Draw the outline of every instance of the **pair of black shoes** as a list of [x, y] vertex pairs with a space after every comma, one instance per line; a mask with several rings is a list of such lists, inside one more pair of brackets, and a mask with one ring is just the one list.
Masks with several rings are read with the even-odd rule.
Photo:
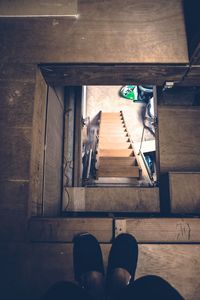
[[[122, 272], [121, 273], [123, 278], [123, 272], [130, 275], [130, 279], [134, 280], [135, 273], [137, 264], [138, 254], [138, 249], [137, 242], [134, 237], [129, 234], [121, 234], [116, 237], [112, 244], [112, 246], [109, 254], [107, 272], [106, 276], [105, 293], [108, 294], [114, 294], [115, 284], [113, 284], [114, 280], [117, 279], [118, 273]], [[100, 274], [100, 278], [104, 278], [105, 274], [104, 270], [103, 259], [101, 249], [99, 243], [95, 237], [88, 233], [77, 236], [74, 240], [74, 249], [73, 253], [74, 265], [74, 269], [75, 279], [83, 288], [88, 289], [87, 283], [85, 284], [83, 279], [85, 275], [90, 274]], [[118, 280], [117, 286], [120, 287], [120, 277]], [[122, 281], [122, 287], [124, 284], [122, 279]]]

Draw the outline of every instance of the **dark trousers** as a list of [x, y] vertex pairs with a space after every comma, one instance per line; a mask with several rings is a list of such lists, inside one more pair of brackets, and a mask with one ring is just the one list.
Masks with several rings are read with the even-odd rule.
[[[182, 296], [166, 281], [160, 277], [151, 275], [149, 276], [145, 276], [138, 279], [132, 283], [128, 286], [122, 289], [121, 292], [114, 296], [112, 300], [152, 300], [184, 300]], [[85, 290], [73, 283], [67, 282], [59, 282], [50, 288], [46, 294], [43, 299], [46, 300], [95, 300], [91, 296], [87, 294]]]

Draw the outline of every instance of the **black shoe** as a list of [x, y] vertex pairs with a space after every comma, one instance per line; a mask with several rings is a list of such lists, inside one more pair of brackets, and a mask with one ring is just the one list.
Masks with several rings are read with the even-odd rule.
[[104, 276], [104, 271], [102, 254], [101, 249], [99, 243], [95, 237], [88, 233], [84, 233], [86, 234], [81, 234], [75, 237], [74, 239], [73, 258], [74, 268], [74, 272], [75, 280], [79, 282], [80, 284], [81, 280], [81, 277], [85, 274], [89, 272], [95, 271], [100, 273]]
[[[112, 295], [116, 295], [120, 289], [121, 289], [128, 284], [129, 284], [130, 279], [132, 281], [134, 280], [137, 263], [138, 257], [138, 247], [136, 239], [131, 235], [129, 234], [122, 234], [118, 236], [117, 236], [112, 245], [109, 255], [107, 273], [107, 290], [108, 294]], [[116, 274], [114, 271], [119, 268], [127, 271], [128, 279], [128, 281], [121, 281], [121, 278], [116, 278]], [[130, 273], [130, 278], [129, 276]]]

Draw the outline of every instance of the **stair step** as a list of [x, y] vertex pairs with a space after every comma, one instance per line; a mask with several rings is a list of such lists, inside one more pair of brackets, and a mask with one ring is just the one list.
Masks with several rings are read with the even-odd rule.
[[[129, 138], [125, 136], [120, 137], [116, 136], [113, 140], [112, 138], [112, 142], [115, 143], [120, 143], [125, 142], [123, 143], [129, 142]], [[101, 143], [107, 142], [111, 142], [111, 137], [107, 135], [103, 135], [99, 141]]]
[[126, 188], [135, 187], [139, 186], [138, 182], [138, 178], [130, 177], [99, 177], [98, 180], [95, 181], [95, 185], [93, 186], [100, 188], [117, 188], [115, 187]]
[[133, 156], [133, 150], [131, 149], [101, 149], [99, 152], [99, 157], [127, 157]]
[[100, 132], [104, 131], [108, 134], [111, 132], [109, 131], [114, 131], [118, 132], [123, 131], [121, 132], [127, 131], [125, 127], [121, 126], [117, 127], [113, 126], [114, 127], [109, 126], [111, 127], [104, 126], [102, 127], [100, 127]]
[[98, 177], [128, 177], [139, 178], [140, 173], [139, 171], [139, 167], [135, 166], [125, 166], [121, 167], [117, 165], [109, 165], [105, 166], [104, 164], [103, 168], [100, 164], [98, 171]]
[[121, 113], [119, 112], [102, 112], [101, 114], [101, 118], [106, 117], [121, 117]]
[[101, 119], [101, 123], [99, 124], [105, 124], [103, 123], [108, 124], [120, 124], [118, 123], [124, 124], [123, 121], [123, 119], [118, 117], [119, 118], [103, 118]]
[[102, 124], [102, 126], [100, 126], [100, 130], [104, 130], [102, 129], [109, 130], [121, 130], [119, 129], [124, 130], [126, 129], [124, 125], [122, 124]]
[[106, 118], [102, 118], [101, 121], [101, 125], [102, 123], [105, 124], [120, 124], [118, 123], [124, 124], [124, 120], [121, 118], [110, 118], [112, 119]]
[[118, 149], [127, 149], [131, 148], [131, 147], [130, 143], [126, 142], [122, 143], [124, 142], [118, 143], [120, 142], [115, 143], [117, 142], [100, 142], [99, 145], [99, 149], [113, 149], [111, 148]]
[[128, 137], [128, 136], [127, 132], [123, 131], [125, 132], [109, 132], [109, 133], [104, 131], [102, 134], [100, 131], [99, 138], [99, 139], [103, 138], [107, 138], [111, 139], [109, 140], [119, 138], [119, 139], [123, 138], [121, 139]]
[[136, 161], [135, 157], [100, 157], [99, 160], [99, 165], [103, 166], [101, 167], [109, 165], [110, 166], [116, 165], [121, 167], [126, 166], [132, 166], [134, 165]]

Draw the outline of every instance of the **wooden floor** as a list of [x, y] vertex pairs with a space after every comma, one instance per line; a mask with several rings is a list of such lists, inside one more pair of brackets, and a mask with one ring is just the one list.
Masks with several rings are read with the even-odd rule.
[[[139, 258], [136, 275], [136, 278], [146, 275], [157, 275], [162, 277], [178, 290], [186, 300], [198, 300], [200, 289], [199, 281], [200, 259], [200, 219], [178, 219], [180, 218], [168, 219], [143, 218], [135, 219], [115, 219], [110, 218], [98, 219], [93, 218], [57, 219], [42, 219], [34, 218], [29, 225], [29, 237], [31, 242], [29, 246], [23, 247], [20, 250], [26, 258], [29, 263], [24, 266], [23, 273], [28, 274], [25, 280], [28, 284], [29, 292], [36, 298], [48, 288], [53, 283], [59, 280], [74, 280], [73, 269], [73, 246], [72, 241], [75, 234], [82, 232], [89, 231], [96, 236], [100, 243], [103, 254], [104, 264], [106, 268], [112, 238], [122, 232], [127, 232], [133, 234], [137, 239], [139, 243]], [[31, 275], [27, 272], [27, 268], [31, 268]], [[44, 275], [43, 282], [39, 279]], [[32, 276], [31, 281], [29, 275]], [[31, 254], [34, 253], [34, 258]], [[48, 262], [51, 258], [51, 263]]]

